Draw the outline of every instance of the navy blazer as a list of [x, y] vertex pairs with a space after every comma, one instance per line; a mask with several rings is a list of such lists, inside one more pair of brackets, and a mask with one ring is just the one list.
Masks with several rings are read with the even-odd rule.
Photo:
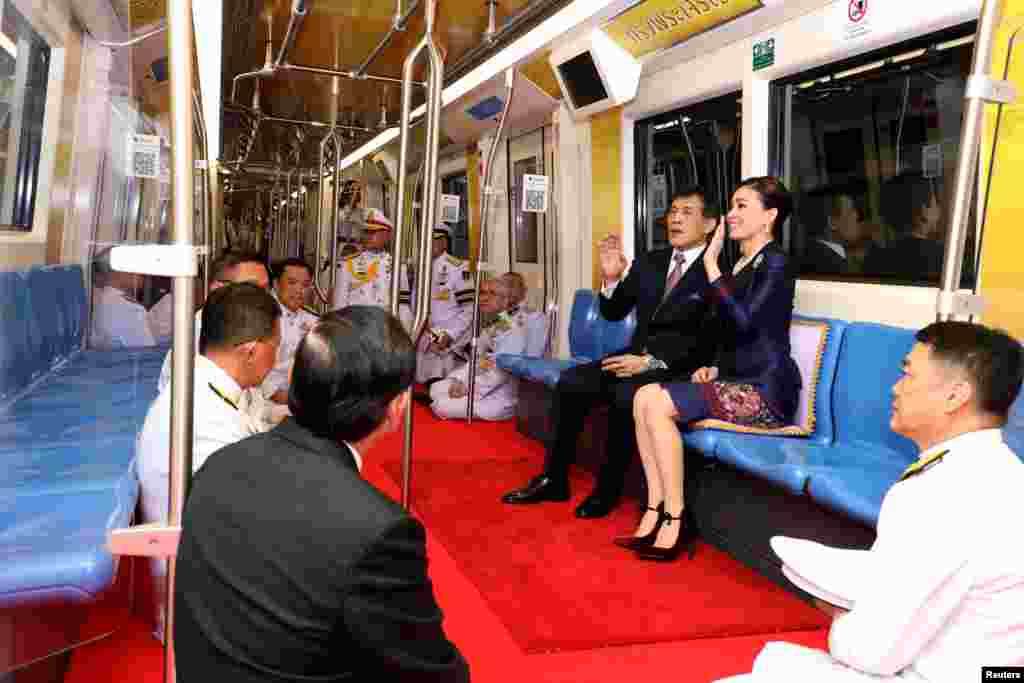
[[796, 413], [801, 385], [799, 369], [790, 354], [790, 334], [795, 292], [795, 280], [789, 269], [786, 255], [776, 243], [770, 242], [737, 275], [724, 275], [710, 285], [716, 303], [719, 348], [716, 356], [720, 380], [752, 384], [758, 388], [770, 406], [785, 420], [791, 420]]
[[672, 373], [690, 375], [694, 370], [711, 362], [714, 349], [714, 335], [708, 333], [713, 306], [705, 295], [708, 285], [706, 273], [701, 262], [703, 251], [663, 303], [663, 299], [673, 248], [664, 248], [636, 257], [629, 273], [618, 285], [610, 297], [600, 296], [600, 311], [605, 320], [616, 321], [623, 319], [635, 308], [637, 313], [637, 326], [629, 347], [620, 351], [636, 354], [648, 353], [667, 364]]
[[468, 665], [446, 636], [427, 572], [425, 533], [421, 524], [362, 478], [348, 447], [319, 437], [289, 418], [270, 432], [255, 435], [217, 451], [197, 473], [185, 507], [175, 590], [175, 645], [179, 682], [275, 683], [301, 680], [469, 682]]

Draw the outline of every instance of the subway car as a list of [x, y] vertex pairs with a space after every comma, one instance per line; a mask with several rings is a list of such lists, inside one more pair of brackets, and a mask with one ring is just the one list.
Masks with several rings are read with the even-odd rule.
[[[0, 671], [2, 683], [173, 680], [174, 557], [192, 468], [197, 312], [225, 275], [215, 270], [224, 253], [248, 253], [266, 265], [279, 300], [286, 258], [306, 263], [300, 306], [313, 318], [335, 309], [345, 287], [373, 286], [417, 342], [434, 334], [431, 312], [448, 297], [417, 296], [439, 282], [429, 249], [442, 235], [463, 316], [461, 363], [476, 368], [489, 318], [480, 289], [511, 271], [526, 285], [519, 308], [533, 316], [521, 352], [491, 357], [506, 403], [472, 392], [458, 416], [413, 403], [407, 425], [365, 457], [364, 478], [412, 512], [427, 529], [430, 576], [448, 635], [466, 657], [474, 681], [609, 681], [665, 678], [695, 683], [746, 673], [764, 644], [779, 640], [827, 651], [830, 619], [784, 570], [771, 539], [787, 535], [854, 550], [872, 547], [883, 496], [918, 455], [915, 444], [890, 429], [891, 393], [917, 330], [939, 319], [983, 322], [1024, 340], [1024, 279], [1017, 252], [1019, 223], [1016, 31], [1024, 12], [1019, 0], [268, 0], [8, 0], [0, 2], [0, 155], [6, 168], [0, 194]], [[629, 348], [638, 314], [614, 320], [601, 314], [602, 250], [612, 236], [629, 264], [670, 245], [672, 200], [699, 187], [710, 228], [722, 229], [746, 178], [780, 178], [793, 210], [772, 236], [796, 283], [789, 340], [802, 383], [793, 421], [767, 428], [706, 419], [684, 430], [684, 488], [696, 545], [672, 562], [640, 562], [611, 541], [632, 530], [647, 501], [640, 458], [609, 452], [610, 407], [599, 401], [587, 413], [569, 476], [569, 501], [507, 506], [501, 496], [540, 472], [555, 436], [553, 398], [564, 370]], [[146, 415], [162, 390], [170, 395], [166, 522], [146, 523], [139, 452]], [[629, 460], [615, 504], [592, 519], [574, 515], [610, 454]], [[1024, 460], [1024, 400], [1017, 399], [1003, 433], [1007, 444]], [[727, 239], [720, 258], [730, 268], [744, 255]]]

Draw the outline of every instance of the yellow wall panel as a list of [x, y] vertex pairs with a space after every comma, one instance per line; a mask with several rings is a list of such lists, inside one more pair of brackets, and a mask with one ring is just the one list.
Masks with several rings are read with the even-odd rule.
[[622, 236], [623, 185], [622, 180], [622, 107], [616, 107], [591, 118], [592, 182], [592, 279], [595, 288], [600, 286], [601, 280], [597, 244], [607, 236], [613, 234]]
[[469, 198], [469, 258], [471, 270], [476, 270], [476, 258], [479, 246], [481, 209], [480, 202], [481, 192], [480, 163], [480, 154], [474, 145], [466, 154], [466, 163]]
[[[981, 292], [987, 302], [983, 319], [985, 323], [1005, 329], [1019, 339], [1024, 340], [1024, 261], [1021, 256], [1022, 230], [1024, 223], [1024, 195], [1020, 191], [1021, 180], [1024, 175], [1024, 104], [1018, 95], [1018, 102], [1003, 107], [987, 205], [985, 230], [982, 247]], [[1000, 78], [1006, 64], [1009, 41], [1014, 28], [1024, 22], [1024, 0], [1005, 0], [1001, 25], [993, 56], [993, 75]], [[1024, 95], [1024, 49], [1018, 44], [1010, 60], [1009, 78], [1017, 87], [1019, 93]], [[988, 158], [996, 119], [996, 107], [990, 106], [987, 113], [986, 142], [982, 146], [983, 153]]]

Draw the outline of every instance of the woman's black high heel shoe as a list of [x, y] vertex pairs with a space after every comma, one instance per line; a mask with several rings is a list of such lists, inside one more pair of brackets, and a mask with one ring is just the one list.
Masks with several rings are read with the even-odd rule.
[[694, 555], [697, 537], [696, 527], [685, 513], [677, 517], [666, 514], [663, 515], [664, 525], [668, 526], [675, 522], [682, 523], [676, 540], [671, 546], [663, 548], [651, 545], [636, 550], [638, 555], [641, 559], [656, 561], [671, 561], [677, 559], [684, 549], [687, 550], [688, 558], [692, 559]]
[[633, 535], [616, 537], [613, 541], [616, 545], [624, 548], [637, 551], [652, 546], [662, 525], [666, 519], [664, 511], [664, 501], [661, 501], [655, 509], [647, 505], [646, 510], [653, 511], [658, 513], [658, 519], [653, 528], [649, 533], [642, 536], [637, 536]]

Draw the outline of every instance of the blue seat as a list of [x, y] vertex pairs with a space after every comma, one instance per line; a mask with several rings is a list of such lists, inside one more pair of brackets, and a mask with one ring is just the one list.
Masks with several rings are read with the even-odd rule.
[[[108, 531], [129, 525], [139, 496], [134, 468], [135, 440], [153, 398], [166, 347], [121, 351], [84, 351], [83, 340], [88, 321], [83, 274], [79, 266], [44, 266], [21, 272], [0, 272], [0, 309], [4, 321], [0, 328], [0, 558], [0, 606], [33, 609], [38, 605], [90, 605], [110, 588], [117, 575], [117, 560], [105, 549]], [[55, 643], [38, 656], [76, 644], [73, 628], [61, 643]], [[67, 616], [68, 624], [82, 623], [82, 614]]]
[[571, 313], [569, 331], [570, 359], [553, 359], [535, 356], [512, 354], [499, 354], [496, 359], [498, 366], [521, 379], [541, 383], [549, 387], [554, 387], [562, 371], [581, 364], [592, 362], [628, 347], [636, 326], [635, 311], [619, 322], [610, 322], [601, 317], [599, 296], [590, 290], [580, 289], [575, 294]]

